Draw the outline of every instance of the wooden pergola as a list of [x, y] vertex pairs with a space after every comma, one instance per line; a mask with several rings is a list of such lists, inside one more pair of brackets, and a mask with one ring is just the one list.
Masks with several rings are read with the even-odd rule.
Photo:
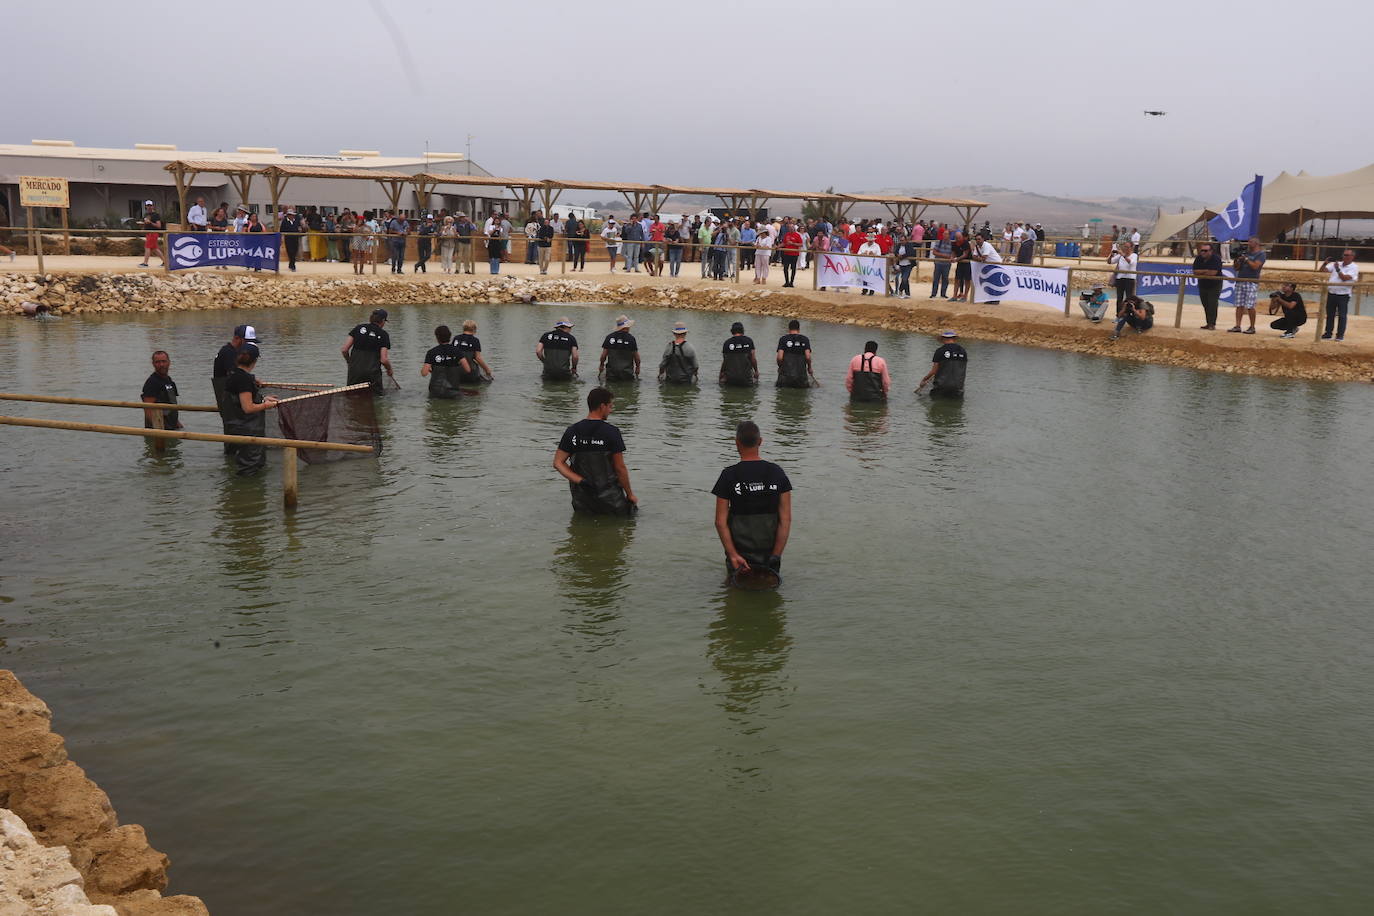
[[417, 195], [423, 207], [429, 210], [429, 197], [439, 185], [452, 185], [487, 188], [498, 188], [509, 190], [521, 203], [526, 213], [533, 212], [535, 196], [546, 189], [546, 182], [533, 179], [486, 176], [421, 173], [409, 177], [415, 186]]
[[226, 175], [239, 193], [241, 204], [247, 208], [253, 177], [262, 175], [268, 182], [272, 200], [272, 216], [278, 212], [281, 197], [290, 178], [369, 180], [378, 182], [386, 192], [393, 210], [399, 209], [399, 200], [405, 185], [414, 183], [419, 176], [407, 173], [368, 169], [296, 166], [255, 166], [241, 163], [179, 160], [170, 163], [163, 168], [172, 173], [177, 189], [181, 215], [185, 215], [187, 190], [196, 175], [207, 173]]

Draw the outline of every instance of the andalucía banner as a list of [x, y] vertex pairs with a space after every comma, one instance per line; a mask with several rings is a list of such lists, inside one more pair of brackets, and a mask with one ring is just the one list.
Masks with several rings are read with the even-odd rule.
[[862, 256], [838, 253], [819, 253], [818, 258], [818, 269], [817, 286], [826, 288], [839, 287], [863, 287], [884, 294], [887, 288], [887, 261], [884, 257]]
[[1063, 311], [1068, 288], [1068, 270], [1063, 268], [1050, 268], [1001, 263], [974, 263], [974, 302], [1011, 302], [1036, 304]]
[[176, 270], [212, 266], [238, 266], [276, 271], [280, 270], [278, 257], [282, 237], [280, 233], [168, 233], [168, 243], [170, 258], [169, 270]]

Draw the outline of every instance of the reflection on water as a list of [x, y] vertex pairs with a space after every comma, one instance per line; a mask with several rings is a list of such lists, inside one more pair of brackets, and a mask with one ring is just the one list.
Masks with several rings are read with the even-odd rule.
[[753, 420], [757, 422], [759, 406], [758, 386], [721, 386], [721, 420], [724, 437], [727, 441], [732, 441], [737, 424], [746, 420]]
[[479, 415], [484, 393], [481, 389], [473, 389], [479, 393], [469, 395], [465, 394], [453, 399], [428, 399], [424, 419], [424, 443], [427, 457], [431, 464], [440, 467], [462, 467], [460, 457], [471, 451], [469, 437], [475, 435], [475, 422]]
[[854, 455], [863, 465], [879, 463], [883, 458], [883, 438], [889, 433], [889, 409], [887, 401], [879, 402], [849, 402], [844, 405], [845, 450]]
[[611, 422], [617, 422], [616, 417], [627, 424], [632, 428], [634, 419], [639, 411], [642, 382], [634, 380], [619, 380], [598, 383], [613, 393], [614, 397], [613, 411], [614, 415]]
[[576, 680], [579, 701], [605, 706], [615, 702], [612, 688], [600, 681], [595, 672], [616, 666], [622, 660], [612, 651], [618, 647], [625, 626], [620, 610], [624, 602], [629, 568], [625, 562], [625, 553], [634, 532], [634, 522], [630, 519], [574, 514], [569, 522], [567, 538], [555, 548], [553, 563], [557, 590], [564, 602], [563, 632], [572, 637], [572, 672]]
[[[806, 445], [811, 435], [809, 428], [811, 413], [811, 391], [807, 389], [781, 387], [775, 389], [775, 427], [771, 437], [775, 445], [790, 448], [799, 448]], [[769, 438], [769, 431], [763, 430], [765, 439]]]
[[777, 751], [777, 745], [763, 742], [768, 723], [780, 719], [788, 705], [786, 697], [793, 691], [784, 672], [793, 641], [786, 631], [785, 599], [780, 591], [746, 591], [724, 586], [715, 599], [716, 615], [707, 630], [707, 655], [720, 678], [719, 686], [710, 690], [737, 736], [748, 740], [742, 745], [737, 741], [721, 742], [732, 773], [749, 779], [763, 775], [763, 755]]
[[692, 440], [696, 439], [693, 421], [693, 415], [699, 390], [697, 384], [672, 384], [667, 382], [660, 384], [659, 401], [662, 411], [668, 422], [665, 437], [673, 441]]
[[220, 482], [214, 508], [217, 521], [210, 538], [227, 581], [218, 593], [236, 603], [229, 606], [211, 605], [207, 610], [220, 615], [219, 638], [232, 647], [258, 649], [286, 642], [282, 620], [274, 611], [282, 603], [272, 598], [275, 561], [279, 553], [270, 544], [281, 528], [282, 522], [275, 499], [270, 499], [264, 475], [248, 479], [230, 475]]

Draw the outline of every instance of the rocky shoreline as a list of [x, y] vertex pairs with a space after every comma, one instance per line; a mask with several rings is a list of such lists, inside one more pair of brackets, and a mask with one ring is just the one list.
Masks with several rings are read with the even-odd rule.
[[97, 314], [217, 309], [244, 309], [456, 303], [605, 302], [680, 310], [698, 310], [799, 318], [924, 333], [954, 324], [963, 337], [1228, 373], [1312, 380], [1369, 382], [1374, 371], [1374, 350], [1353, 343], [1317, 349], [1303, 343], [1219, 334], [1204, 339], [1165, 326], [1110, 342], [1106, 328], [1045, 309], [858, 297], [799, 290], [780, 291], [736, 285], [711, 285], [677, 281], [656, 282], [509, 276], [422, 279], [348, 275], [328, 278], [201, 272], [176, 274], [70, 273], [0, 275], [0, 315], [23, 316], [25, 303], [45, 304], [56, 314]]
[[168, 883], [168, 858], [149, 845], [142, 826], [120, 825], [107, 795], [68, 757], [63, 739], [51, 730], [51, 711], [21, 684], [12, 671], [0, 669], [0, 913], [29, 913], [74, 916], [209, 916], [205, 904], [194, 896], [161, 896]]

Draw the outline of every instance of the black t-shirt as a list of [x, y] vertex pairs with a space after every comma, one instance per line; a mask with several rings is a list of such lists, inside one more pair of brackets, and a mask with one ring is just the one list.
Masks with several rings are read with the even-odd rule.
[[[1223, 263], [1219, 255], [1215, 253], [1205, 257], [1201, 255], [1195, 257], [1192, 266], [1194, 274], [1200, 269], [1219, 271], [1223, 270]], [[1220, 276], [1198, 277], [1198, 283], [1213, 286], [1219, 286], [1222, 281]]]
[[580, 452], [604, 452], [613, 454], [626, 452], [622, 436], [617, 427], [603, 420], [591, 419], [583, 419], [567, 428], [561, 438], [558, 446], [559, 450], [572, 454]]
[[453, 338], [452, 345], [459, 350], [462, 356], [469, 358], [482, 351], [480, 340], [474, 335], [464, 333]]
[[249, 392], [251, 401], [257, 401], [256, 393], [258, 387], [256, 379], [253, 375], [241, 367], [235, 366], [227, 378], [225, 384], [227, 398], [232, 402], [230, 417], [240, 417], [244, 415], [241, 408], [239, 395], [244, 392]]
[[380, 352], [382, 348], [390, 349], [390, 339], [387, 331], [369, 322], [358, 325], [348, 333], [354, 339], [354, 349], [365, 351]]
[[540, 341], [546, 350], [551, 349], [561, 349], [570, 351], [578, 346], [576, 339], [573, 335], [559, 330], [553, 330], [541, 336]]
[[933, 388], [961, 392], [964, 387], [967, 364], [967, 353], [958, 343], [947, 343], [940, 346], [932, 357], [932, 362], [939, 367], [933, 380]]
[[537, 246], [546, 248], [552, 246], [552, 241], [555, 236], [555, 231], [551, 223], [545, 222], [539, 228], [537, 234]]
[[434, 366], [455, 365], [466, 355], [451, 343], [446, 344], [440, 344], [430, 349], [425, 355], [424, 363]]
[[723, 470], [712, 490], [714, 496], [729, 500], [731, 513], [743, 515], [756, 514], [777, 514], [781, 495], [792, 490], [792, 486], [785, 472], [776, 464], [763, 460], [739, 461]]
[[756, 350], [755, 345], [750, 337], [743, 335], [733, 335], [726, 340], [722, 346], [722, 354], [727, 355], [738, 352], [748, 352]]
[[941, 345], [932, 358], [932, 363], [941, 363], [954, 360], [967, 361], [967, 354], [963, 347], [956, 343], [949, 343]]
[[233, 371], [238, 351], [231, 345], [226, 343], [219, 351], [213, 362], [212, 377], [217, 378], [227, 377]]
[[796, 334], [785, 334], [779, 340], [777, 348], [785, 354], [799, 350], [804, 353], [811, 350], [811, 346], [808, 336], [798, 333]]
[[1299, 317], [1303, 319], [1307, 318], [1304, 300], [1300, 293], [1295, 291], [1291, 294], [1280, 292], [1275, 294], [1288, 317]]
[[156, 403], [177, 403], [178, 390], [175, 382], [168, 376], [162, 376], [154, 371], [145, 382], [142, 391], [142, 397], [153, 397]]
[[144, 228], [151, 230], [159, 230], [163, 228], [161, 217], [155, 210], [150, 212], [145, 212], [144, 219]]
[[624, 331], [617, 331], [609, 334], [603, 341], [603, 348], [607, 350], [626, 350], [634, 352], [638, 351], [637, 341], [633, 335]]
[[970, 244], [966, 241], [962, 242], [956, 241], [951, 242], [951, 251], [954, 260], [958, 260], [962, 258], [966, 258], [970, 253]]

